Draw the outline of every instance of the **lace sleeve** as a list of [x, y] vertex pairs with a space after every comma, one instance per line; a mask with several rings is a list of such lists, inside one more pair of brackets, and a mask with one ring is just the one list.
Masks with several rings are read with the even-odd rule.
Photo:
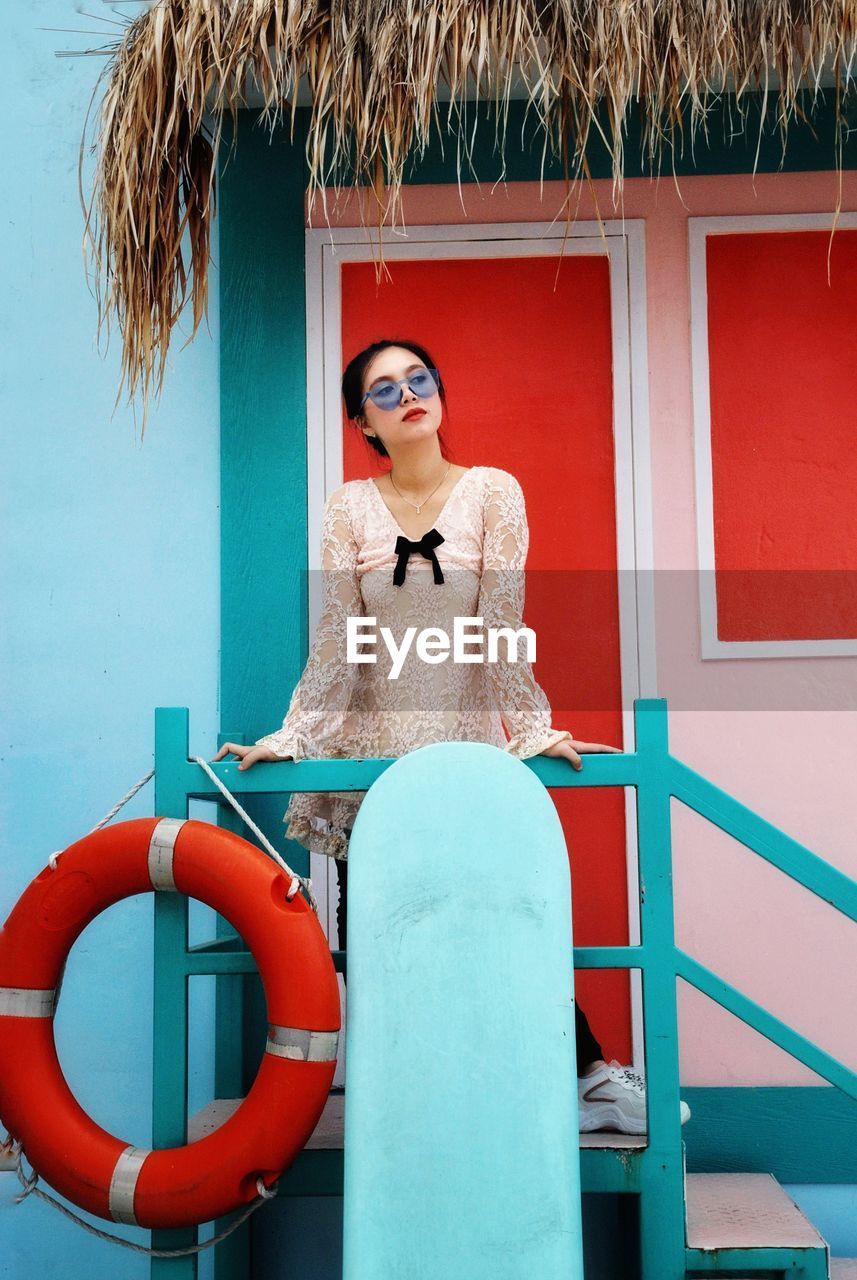
[[329, 495], [323, 510], [321, 534], [322, 582], [322, 610], [306, 666], [294, 691], [281, 729], [258, 739], [255, 745], [268, 746], [280, 759], [321, 758], [341, 729], [353, 690], [359, 665], [346, 662], [346, 617], [365, 613], [356, 569], [358, 548], [353, 533], [344, 494], [344, 485]]
[[[529, 538], [524, 495], [515, 476], [498, 468], [492, 468], [485, 500], [483, 558], [477, 615], [483, 618], [484, 627], [509, 627], [515, 632], [523, 626], [524, 574]], [[573, 738], [571, 731], [551, 728], [551, 709], [546, 695], [534, 676], [530, 663], [523, 657], [523, 643], [518, 661], [508, 661], [505, 641], [501, 636], [498, 646], [498, 661], [485, 663], [509, 740], [505, 749], [521, 759], [537, 755], [557, 742]]]

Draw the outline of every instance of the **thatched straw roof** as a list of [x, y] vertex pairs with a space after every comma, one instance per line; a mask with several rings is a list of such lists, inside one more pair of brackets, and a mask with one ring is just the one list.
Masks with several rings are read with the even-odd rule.
[[[613, 159], [614, 193], [621, 193], [625, 117], [636, 96], [644, 117], [643, 146], [655, 170], [685, 127], [688, 109], [692, 135], [718, 91], [731, 87], [739, 117], [748, 92], [762, 90], [783, 131], [800, 108], [800, 90], [816, 90], [822, 66], [834, 69], [837, 139], [841, 136], [857, 43], [857, 0], [487, 0], [191, 0], [157, 0], [124, 27], [95, 88], [107, 80], [97, 125], [95, 183], [87, 212], [87, 240], [107, 291], [96, 278], [99, 327], [115, 312], [123, 337], [122, 381], [130, 398], [142, 387], [144, 411], [153, 385], [160, 394], [171, 330], [188, 300], [192, 306], [193, 337], [206, 313], [210, 226], [215, 207], [215, 164], [225, 114], [245, 104], [253, 88], [261, 95], [262, 115], [270, 127], [295, 106], [299, 81], [309, 89], [310, 113], [306, 160], [308, 197], [328, 185], [340, 190], [343, 172], [374, 189], [378, 224], [400, 214], [402, 173], [408, 152], [426, 148], [431, 134], [467, 95], [497, 100], [502, 150], [513, 68], [556, 156], [562, 154], [567, 183], [587, 176], [585, 149], [593, 129], [601, 135]], [[469, 156], [472, 125], [460, 126], [460, 148]], [[181, 254], [182, 236], [189, 237], [189, 262]], [[449, 104], [440, 105], [440, 87], [448, 87]], [[608, 131], [598, 122], [606, 102]]]

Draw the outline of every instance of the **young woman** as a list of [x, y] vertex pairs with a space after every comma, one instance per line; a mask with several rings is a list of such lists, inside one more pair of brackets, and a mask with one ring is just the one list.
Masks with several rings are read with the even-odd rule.
[[[454, 617], [482, 617], [485, 627], [521, 628], [528, 530], [523, 491], [513, 474], [494, 466], [463, 467], [447, 461], [440, 434], [446, 391], [434, 361], [421, 344], [385, 338], [358, 352], [345, 369], [341, 385], [347, 413], [373, 449], [392, 463], [383, 477], [349, 481], [334, 491], [325, 502], [322, 521], [323, 608], [310, 654], [280, 730], [262, 737], [252, 746], [224, 743], [214, 760], [235, 753], [243, 770], [260, 761], [332, 757], [399, 757], [429, 742], [471, 740], [491, 743], [524, 759], [540, 754], [563, 758], [579, 770], [583, 753], [620, 751], [613, 746], [576, 740], [569, 731], [551, 727], [551, 708], [527, 661], [427, 663], [412, 649], [400, 660], [378, 641], [373, 663], [347, 661], [347, 618], [374, 616], [376, 637], [387, 626], [400, 647], [407, 627], [440, 627], [452, 638]], [[575, 1000], [581, 1131], [609, 1128], [636, 1133], [645, 1132], [645, 1095], [642, 1077], [614, 1060], [606, 1062], [584, 1014]], [[365, 792], [293, 793], [284, 816], [288, 837], [336, 859], [341, 899], [337, 919], [340, 949], [345, 947], [348, 839]], [[682, 1122], [690, 1115], [682, 1102]]]

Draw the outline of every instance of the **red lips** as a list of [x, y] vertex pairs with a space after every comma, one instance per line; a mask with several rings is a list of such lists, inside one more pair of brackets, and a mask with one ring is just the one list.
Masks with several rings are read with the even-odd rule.
[[409, 420], [415, 416], [420, 416], [425, 415], [426, 411], [422, 409], [412, 409], [406, 413], [403, 417], [403, 421]]

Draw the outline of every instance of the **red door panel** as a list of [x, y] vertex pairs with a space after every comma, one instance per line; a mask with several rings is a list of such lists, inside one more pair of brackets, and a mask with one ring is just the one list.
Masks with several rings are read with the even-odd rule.
[[[443, 431], [450, 459], [462, 465], [496, 465], [516, 475], [526, 495], [530, 531], [525, 620], [538, 636], [538, 657], [533, 670], [552, 703], [554, 725], [571, 729], [577, 738], [622, 745], [613, 424], [609, 262], [605, 255], [565, 255], [559, 264], [557, 257], [386, 260], [390, 276], [377, 287], [373, 263], [343, 263], [341, 281], [343, 367], [357, 350], [383, 337], [423, 344], [439, 365], [448, 391]], [[621, 789], [564, 789], [551, 791], [566, 834], [572, 869], [574, 939], [575, 945], [620, 945], [628, 942], [624, 798]], [[625, 971], [580, 971], [576, 974], [576, 992], [607, 1057], [631, 1060], [629, 985]], [[361, 433], [344, 419], [344, 480], [379, 473], [386, 467], [366, 449]]]
[[837, 229], [832, 242], [828, 230], [723, 234], [709, 236], [706, 247], [714, 526], [718, 639], [725, 640], [853, 639], [857, 634], [857, 502], [857, 450], [854, 446], [857, 422], [857, 230]]

